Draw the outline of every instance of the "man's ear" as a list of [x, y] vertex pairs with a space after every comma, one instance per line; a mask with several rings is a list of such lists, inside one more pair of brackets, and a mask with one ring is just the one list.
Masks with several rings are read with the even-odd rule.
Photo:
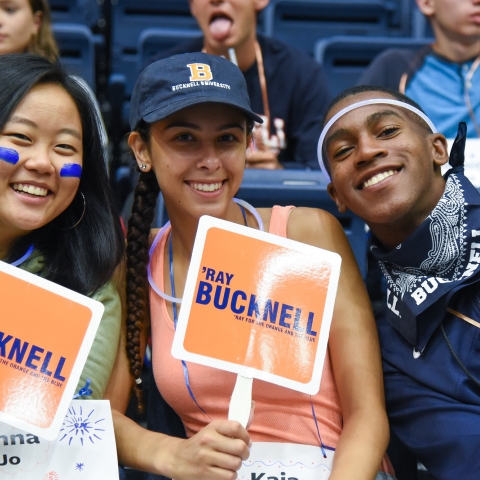
[[430, 17], [434, 15], [435, 13], [435, 8], [434, 1], [432, 0], [416, 0], [417, 6], [418, 8], [425, 16]]
[[38, 35], [39, 32], [42, 24], [43, 14], [43, 12], [39, 10], [35, 12], [33, 16], [32, 35]]
[[344, 204], [340, 199], [332, 183], [328, 183], [327, 190], [330, 196], [336, 204], [337, 208], [340, 213], [344, 213], [347, 211], [347, 207]]
[[432, 146], [433, 161], [436, 166], [441, 166], [448, 163], [449, 159], [448, 146], [446, 138], [441, 134], [438, 133], [431, 136]]
[[254, 4], [256, 13], [257, 12], [259, 12], [262, 10], [268, 5], [270, 0], [255, 0]]
[[195, 19], [196, 17], [195, 2], [192, 0], [188, 0], [191, 16], [192, 15]]
[[128, 140], [128, 144], [132, 151], [135, 157], [141, 172], [149, 172], [152, 168], [152, 164], [149, 147], [143, 140], [138, 132], [134, 131], [129, 134]]

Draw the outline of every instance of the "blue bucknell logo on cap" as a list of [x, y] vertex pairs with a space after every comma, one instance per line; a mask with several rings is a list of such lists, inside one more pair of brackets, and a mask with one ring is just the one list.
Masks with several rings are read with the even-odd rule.
[[209, 81], [213, 79], [213, 75], [210, 67], [208, 64], [198, 63], [193, 63], [186, 65], [190, 70], [190, 75], [189, 79], [191, 82], [198, 81]]

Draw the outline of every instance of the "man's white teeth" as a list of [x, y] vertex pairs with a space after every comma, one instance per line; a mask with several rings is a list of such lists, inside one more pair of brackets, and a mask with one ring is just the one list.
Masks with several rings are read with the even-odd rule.
[[218, 182], [220, 183], [207, 184], [203, 183], [192, 183], [190, 184], [194, 189], [207, 192], [212, 192], [218, 190], [222, 187], [222, 182]]
[[19, 183], [15, 183], [17, 184], [13, 184], [13, 189], [17, 191], [24, 192], [35, 196], [39, 196], [44, 197], [48, 194], [48, 190], [44, 188], [40, 187], [36, 187], [32, 185], [23, 184]]
[[396, 172], [392, 170], [390, 170], [387, 172], [379, 173], [368, 180], [363, 184], [363, 188], [366, 188], [376, 184], [380, 182], [386, 178], [395, 174]]

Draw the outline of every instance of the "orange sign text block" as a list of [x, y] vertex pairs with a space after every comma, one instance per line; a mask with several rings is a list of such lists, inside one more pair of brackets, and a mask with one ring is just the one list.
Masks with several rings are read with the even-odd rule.
[[202, 217], [197, 235], [172, 351], [176, 357], [268, 381], [309, 393], [318, 392], [326, 349], [340, 267], [340, 257], [334, 253], [210, 217]]
[[0, 332], [0, 420], [48, 439], [55, 439], [74, 392], [103, 311], [103, 305], [95, 301], [28, 273], [0, 262], [0, 303], [1, 307]]

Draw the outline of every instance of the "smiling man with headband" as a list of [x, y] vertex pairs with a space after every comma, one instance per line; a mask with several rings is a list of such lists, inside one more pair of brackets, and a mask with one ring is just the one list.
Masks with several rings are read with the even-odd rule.
[[438, 480], [477, 479], [480, 468], [480, 301], [480, 195], [463, 173], [463, 152], [466, 134], [465, 124], [461, 124], [450, 157], [451, 170], [442, 178], [440, 167], [449, 161], [446, 140], [414, 102], [397, 92], [377, 87], [360, 86], [345, 91], [330, 105], [318, 145], [320, 166], [330, 182], [328, 189], [340, 212], [349, 209], [364, 219], [372, 231], [371, 253], [378, 261], [387, 286], [384, 310], [377, 319], [382, 351], [387, 407], [392, 430]]

